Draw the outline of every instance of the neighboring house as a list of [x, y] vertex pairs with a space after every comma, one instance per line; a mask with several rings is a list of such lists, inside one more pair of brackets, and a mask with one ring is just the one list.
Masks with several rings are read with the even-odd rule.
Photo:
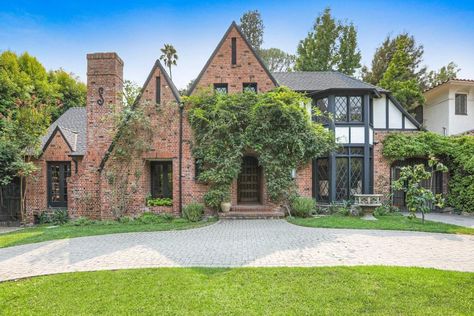
[[451, 79], [425, 91], [424, 94], [426, 102], [423, 108], [423, 123], [426, 127], [426, 129], [443, 135], [455, 135], [469, 133], [474, 134], [474, 80], [456, 79]]
[[[260, 94], [282, 84], [308, 94], [322, 111], [332, 113], [334, 121], [324, 123], [335, 132], [340, 149], [326, 157], [315, 159], [296, 171], [295, 178], [300, 195], [316, 198], [322, 204], [350, 199], [356, 193], [374, 193], [389, 194], [394, 170], [381, 153], [383, 138], [391, 132], [417, 132], [420, 126], [387, 91], [337, 72], [312, 72], [270, 73], [246, 39], [237, 25], [232, 23], [192, 86], [190, 94], [203, 87], [212, 87], [220, 92], [237, 93], [249, 88]], [[40, 168], [36, 176], [27, 186], [27, 221], [33, 221], [35, 216], [48, 209], [58, 207], [67, 208], [71, 217], [85, 216], [98, 219], [110, 219], [116, 215], [111, 182], [107, 176], [114, 162], [110, 157], [120, 133], [115, 130], [111, 117], [115, 111], [120, 110], [120, 94], [123, 84], [123, 63], [116, 53], [95, 53], [87, 55], [87, 103], [85, 107], [69, 109], [51, 126], [43, 141], [43, 153], [36, 163]], [[157, 104], [157, 110], [150, 117], [153, 133], [150, 150], [139, 157], [130, 157], [129, 169], [122, 171], [130, 176], [130, 189], [127, 194], [127, 215], [136, 215], [146, 210], [179, 214], [182, 206], [194, 201], [201, 202], [207, 186], [196, 181], [196, 163], [192, 155], [192, 131], [187, 118], [187, 110], [182, 107], [178, 91], [159, 61], [155, 61], [138, 100]], [[242, 181], [242, 173], [232, 184], [232, 212], [251, 210], [265, 216], [279, 207], [270, 202], [266, 194], [265, 180], [257, 158], [251, 151], [244, 155], [242, 168], [246, 181]], [[146, 207], [146, 196], [172, 198], [174, 205], [163, 207]]]

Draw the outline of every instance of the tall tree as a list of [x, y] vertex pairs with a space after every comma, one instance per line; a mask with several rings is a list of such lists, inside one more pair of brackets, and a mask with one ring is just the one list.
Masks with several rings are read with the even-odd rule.
[[39, 104], [50, 107], [51, 120], [54, 120], [65, 111], [72, 106], [85, 106], [86, 94], [86, 86], [77, 79], [73, 74], [61, 70], [47, 72], [43, 65], [34, 57], [25, 52], [19, 56], [11, 51], [4, 51], [0, 56], [0, 115], [5, 117], [18, 110], [18, 102], [34, 99], [34, 104]]
[[318, 71], [331, 70], [336, 62], [334, 57], [337, 51], [336, 41], [339, 35], [340, 28], [337, 22], [331, 15], [330, 8], [326, 8], [322, 14], [318, 16], [312, 30], [308, 34], [306, 38], [299, 43], [297, 50], [297, 56], [295, 66], [296, 70], [305, 71]]
[[311, 32], [309, 32], [306, 38], [300, 42], [297, 49], [297, 53], [295, 69], [303, 71], [316, 71], [337, 70], [348, 75], [354, 75], [355, 71], [360, 67], [361, 54], [357, 44], [357, 31], [355, 27], [352, 23], [347, 24], [337, 20], [331, 16], [331, 12], [330, 8], [326, 8], [322, 14], [318, 16]]
[[60, 70], [50, 71], [49, 76], [50, 83], [54, 85], [58, 94], [59, 103], [57, 108], [52, 111], [52, 121], [56, 120], [60, 115], [72, 107], [76, 107], [85, 106], [86, 100], [87, 88], [85, 84], [79, 81], [79, 78], [72, 73], [68, 73], [62, 69], [58, 69]]
[[422, 85], [426, 71], [426, 67], [421, 66], [423, 59], [424, 50], [423, 46], [416, 43], [415, 38], [407, 33], [402, 33], [393, 38], [387, 36], [380, 46], [377, 48], [372, 61], [370, 70], [366, 65], [362, 69], [362, 79], [367, 82], [376, 85], [381, 81], [397, 49], [397, 44], [400, 40], [406, 42], [403, 46], [410, 62], [407, 67], [410, 69], [411, 77], [414, 78]]
[[172, 75], [171, 68], [173, 65], [177, 65], [178, 56], [177, 53], [176, 49], [170, 44], [165, 44], [163, 48], [161, 48], [162, 55], [160, 56], [160, 60], [164, 60], [165, 66], [167, 66], [169, 70], [170, 77], [172, 80]]
[[424, 97], [422, 92], [422, 88], [414, 73], [414, 64], [413, 55], [410, 55], [409, 50], [411, 43], [410, 39], [407, 36], [397, 41], [396, 49], [392, 57], [387, 69], [379, 83], [380, 86], [391, 91], [398, 101], [408, 110], [412, 110], [417, 106], [424, 104]]
[[353, 24], [351, 23], [348, 25], [343, 25], [341, 28], [340, 40], [338, 52], [336, 57], [337, 63], [337, 70], [341, 72], [351, 76], [355, 73], [356, 69], [360, 68], [361, 53], [357, 46], [357, 32]]
[[457, 65], [453, 62], [451, 62], [447, 65], [442, 67], [437, 71], [430, 71], [427, 76], [427, 88], [429, 88], [437, 85], [447, 81], [451, 79], [455, 79], [457, 76], [457, 74], [460, 70]]
[[246, 37], [255, 50], [259, 51], [263, 42], [264, 25], [260, 14], [258, 10], [248, 11], [244, 13], [240, 19], [240, 27], [243, 33]]
[[295, 56], [287, 53], [277, 48], [271, 48], [267, 49], [262, 49], [258, 52], [260, 56], [270, 71], [273, 72], [291, 71], [293, 67], [295, 60]]

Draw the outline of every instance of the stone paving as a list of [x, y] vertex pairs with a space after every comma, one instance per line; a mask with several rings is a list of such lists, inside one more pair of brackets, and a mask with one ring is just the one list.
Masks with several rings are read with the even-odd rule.
[[442, 269], [474, 272], [474, 236], [413, 232], [368, 230], [334, 229], [325, 229], [302, 227], [290, 224], [284, 220], [224, 220], [212, 225], [195, 229], [177, 231], [130, 233], [85, 237], [44, 242], [0, 249], [0, 280], [5, 280], [38, 275], [66, 272], [153, 267], [253, 267], [290, 266], [383, 265], [429, 267]]
[[[427, 220], [439, 222], [461, 226], [467, 227], [474, 228], [474, 216], [468, 216], [452, 214], [434, 213], [427, 213], [429, 214], [425, 214], [425, 219]], [[416, 213], [417, 217], [420, 218], [423, 216], [419, 213]], [[405, 213], [406, 216], [409, 213]]]

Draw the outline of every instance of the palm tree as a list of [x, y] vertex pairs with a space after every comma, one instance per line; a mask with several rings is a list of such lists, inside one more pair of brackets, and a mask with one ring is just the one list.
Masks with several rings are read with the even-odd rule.
[[160, 56], [160, 60], [163, 60], [165, 64], [168, 68], [171, 79], [172, 79], [172, 75], [171, 70], [172, 65], [177, 65], [178, 56], [177, 53], [176, 49], [170, 44], [165, 44], [163, 48], [161, 48], [162, 55]]

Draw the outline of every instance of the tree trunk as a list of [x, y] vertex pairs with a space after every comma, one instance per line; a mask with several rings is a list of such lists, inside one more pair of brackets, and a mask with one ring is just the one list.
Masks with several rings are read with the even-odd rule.
[[426, 223], [425, 222], [425, 216], [424, 211], [421, 211], [422, 217], [422, 224]]
[[172, 75], [171, 68], [171, 64], [169, 67], [170, 78], [172, 81]]

